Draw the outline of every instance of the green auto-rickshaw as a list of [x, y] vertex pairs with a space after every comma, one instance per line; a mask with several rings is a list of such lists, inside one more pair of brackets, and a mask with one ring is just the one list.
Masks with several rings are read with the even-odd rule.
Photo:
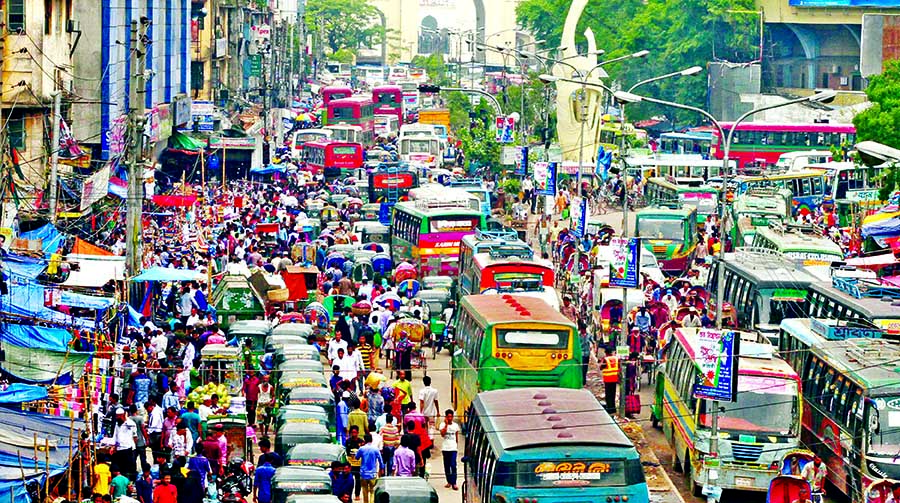
[[328, 469], [333, 461], [344, 462], [347, 460], [345, 447], [339, 444], [331, 443], [324, 443], [322, 444], [304, 444], [295, 446], [290, 449], [285, 457], [285, 463], [289, 466], [310, 466]]
[[278, 392], [279, 396], [284, 396], [289, 393], [292, 389], [304, 387], [323, 388], [328, 389], [328, 384], [322, 372], [294, 371], [289, 371], [281, 374], [278, 380]]
[[304, 388], [295, 388], [291, 390], [286, 401], [286, 405], [314, 405], [322, 407], [328, 415], [329, 424], [333, 425], [335, 420], [335, 409], [334, 396], [331, 390], [326, 388]]
[[267, 338], [265, 346], [266, 352], [275, 352], [280, 348], [286, 346], [308, 345], [308, 338], [293, 334], [272, 334]]
[[379, 478], [375, 485], [374, 494], [374, 498], [376, 502], [381, 500], [380, 494], [387, 493], [391, 503], [438, 503], [439, 499], [436, 490], [424, 478], [416, 477], [402, 477], [391, 476]]
[[277, 368], [279, 373], [294, 371], [313, 372], [317, 372], [321, 373], [324, 372], [324, 364], [320, 361], [308, 360], [302, 359], [304, 360], [291, 360], [281, 363]]
[[303, 444], [330, 443], [334, 441], [331, 433], [326, 426], [319, 423], [303, 422], [289, 422], [282, 425], [277, 431], [275, 437], [275, 451], [284, 456], [294, 445]]
[[276, 430], [286, 423], [293, 422], [298, 422], [317, 423], [322, 424], [331, 429], [328, 414], [323, 407], [316, 405], [289, 405], [281, 406], [275, 418], [275, 428]]
[[316, 361], [320, 361], [321, 356], [319, 352], [314, 346], [306, 344], [291, 344], [275, 348], [274, 364], [279, 365], [287, 361], [295, 359], [304, 359]]
[[283, 323], [274, 327], [270, 335], [274, 336], [283, 335], [292, 335], [301, 336], [305, 341], [311, 334], [313, 336], [314, 328], [311, 324], [301, 323]]
[[287, 503], [288, 499], [298, 495], [331, 495], [332, 490], [330, 477], [324, 469], [312, 467], [296, 467], [284, 466], [277, 468], [271, 482], [272, 492], [272, 503]]

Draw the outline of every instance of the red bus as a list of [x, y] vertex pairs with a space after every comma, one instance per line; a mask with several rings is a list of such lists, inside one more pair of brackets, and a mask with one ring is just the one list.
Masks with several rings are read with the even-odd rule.
[[554, 287], [555, 278], [554, 269], [550, 262], [539, 259], [530, 259], [513, 256], [505, 256], [500, 249], [491, 252], [476, 253], [470, 265], [460, 272], [460, 295], [476, 295], [495, 288], [498, 292], [509, 293], [540, 292]]
[[326, 180], [332, 180], [340, 176], [352, 173], [363, 166], [363, 150], [361, 145], [355, 143], [341, 142], [326, 140], [318, 140], [304, 144], [303, 153], [306, 169], [316, 175], [324, 173]]
[[[748, 165], [774, 165], [781, 154], [793, 151], [826, 150], [832, 145], [839, 146], [846, 142], [852, 145], [856, 140], [855, 126], [848, 124], [785, 124], [748, 122], [739, 124], [733, 136], [729, 158], [737, 161], [739, 170]], [[712, 142], [712, 155], [717, 159], [724, 159], [724, 139], [720, 138], [718, 132], [714, 130]], [[732, 123], [721, 123], [726, 135], [732, 127]]]
[[419, 187], [418, 175], [414, 169], [401, 168], [389, 169], [378, 169], [374, 170], [369, 173], [368, 193], [370, 203], [380, 203], [384, 202], [391, 203], [408, 200], [408, 194], [410, 190]]
[[332, 100], [347, 98], [351, 97], [353, 94], [352, 88], [345, 86], [325, 86], [321, 92], [323, 100], [323, 106], [327, 106]]
[[353, 125], [360, 126], [362, 130], [362, 137], [364, 145], [369, 145], [374, 144], [374, 105], [371, 98], [362, 96], [351, 97], [333, 100], [327, 105], [326, 109], [327, 125]]
[[392, 115], [397, 117], [399, 125], [403, 123], [403, 92], [401, 86], [391, 85], [375, 87], [372, 92], [372, 100], [374, 104], [374, 114], [379, 115]]

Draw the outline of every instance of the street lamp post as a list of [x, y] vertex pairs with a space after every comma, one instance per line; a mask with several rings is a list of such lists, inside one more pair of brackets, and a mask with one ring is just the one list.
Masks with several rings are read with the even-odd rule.
[[[720, 235], [725, 226], [727, 194], [728, 187], [730, 146], [736, 126], [751, 116], [764, 111], [796, 104], [809, 102], [826, 103], [834, 99], [836, 92], [831, 90], [826, 90], [813, 95], [766, 106], [751, 110], [743, 114], [734, 122], [726, 136], [720, 123], [709, 113], [699, 108], [677, 103], [637, 95], [630, 92], [618, 92], [614, 94], [617, 100], [624, 103], [635, 103], [644, 101], [670, 107], [693, 111], [703, 116], [713, 123], [721, 138], [725, 138], [722, 174], [723, 180], [723, 187], [719, 211], [720, 215], [719, 222]], [[720, 247], [716, 283], [716, 325], [718, 329], [722, 329], [722, 310], [724, 302], [724, 247]], [[712, 400], [711, 429], [709, 444], [710, 457], [715, 458], [718, 454], [718, 419], [719, 405], [717, 400]]]
[[[504, 56], [510, 56], [514, 58], [519, 68], [520, 74], [522, 81], [520, 85], [520, 111], [519, 124], [520, 142], [523, 146], [525, 142], [525, 88], [524, 84], [525, 80], [524, 66], [522, 62], [516, 54], [510, 50], [499, 47], [493, 47], [476, 42], [477, 49], [481, 51], [492, 50]], [[506, 67], [505, 60], [504, 61], [504, 68]]]
[[[702, 71], [701, 67], [696, 66], [678, 72], [674, 72], [641, 81], [632, 86], [629, 90], [633, 90], [643, 85], [673, 77], [694, 75]], [[624, 104], [621, 105], [621, 124], [620, 147], [619, 155], [622, 162], [622, 169], [621, 174], [623, 183], [627, 183], [627, 179], [624, 160], [625, 156], [625, 123]], [[623, 201], [623, 211], [622, 238], [629, 238], [627, 193]], [[627, 323], [622, 323], [620, 330], [620, 335], [622, 342], [627, 341], [628, 333], [628, 328]], [[624, 416], [625, 402], [625, 396], [624, 392], [619, 395], [619, 414]], [[622, 288], [623, 304], [623, 311], [627, 312], [627, 288]], [[568, 81], [574, 83], [581, 83], [576, 79], [563, 79], [561, 78], [556, 80]], [[591, 83], [589, 85], [597, 85], [612, 93], [610, 90], [601, 84]], [[619, 381], [624, 382], [624, 366], [620, 371], [622, 375]]]

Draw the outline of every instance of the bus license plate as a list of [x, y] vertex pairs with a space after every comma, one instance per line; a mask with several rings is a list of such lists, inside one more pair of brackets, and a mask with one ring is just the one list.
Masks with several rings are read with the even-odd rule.
[[740, 488], [752, 488], [754, 485], [754, 478], [750, 477], [735, 477], [735, 485]]

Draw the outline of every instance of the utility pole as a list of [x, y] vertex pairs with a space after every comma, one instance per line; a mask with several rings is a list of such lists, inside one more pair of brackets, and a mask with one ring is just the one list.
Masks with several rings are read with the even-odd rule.
[[50, 190], [50, 197], [49, 206], [51, 223], [55, 224], [57, 220], [58, 194], [58, 171], [59, 149], [60, 121], [61, 91], [58, 90], [54, 92], [54, 98], [52, 118], [51, 155]]
[[134, 50], [131, 55], [131, 66], [129, 104], [129, 125], [128, 180], [126, 234], [126, 266], [129, 277], [139, 274], [142, 267], [142, 221], [143, 187], [142, 183], [143, 169], [143, 148], [145, 119], [146, 67], [146, 36], [150, 23], [146, 17], [142, 17], [138, 29], [138, 21], [131, 21], [131, 46]]
[[[4, 22], [0, 27], [0, 91], [3, 87], [3, 82], [5, 62], [4, 57], [6, 36], [7, 34], [6, 25]], [[8, 150], [7, 137], [7, 128], [3, 126], [0, 130], [0, 167], [4, 166]], [[6, 200], [0, 199], [0, 222], [5, 222], [4, 208], [6, 207]], [[2, 99], [0, 99], [0, 124], [4, 124], [3, 118]], [[0, 10], [0, 19], [6, 19], [4, 11]]]

